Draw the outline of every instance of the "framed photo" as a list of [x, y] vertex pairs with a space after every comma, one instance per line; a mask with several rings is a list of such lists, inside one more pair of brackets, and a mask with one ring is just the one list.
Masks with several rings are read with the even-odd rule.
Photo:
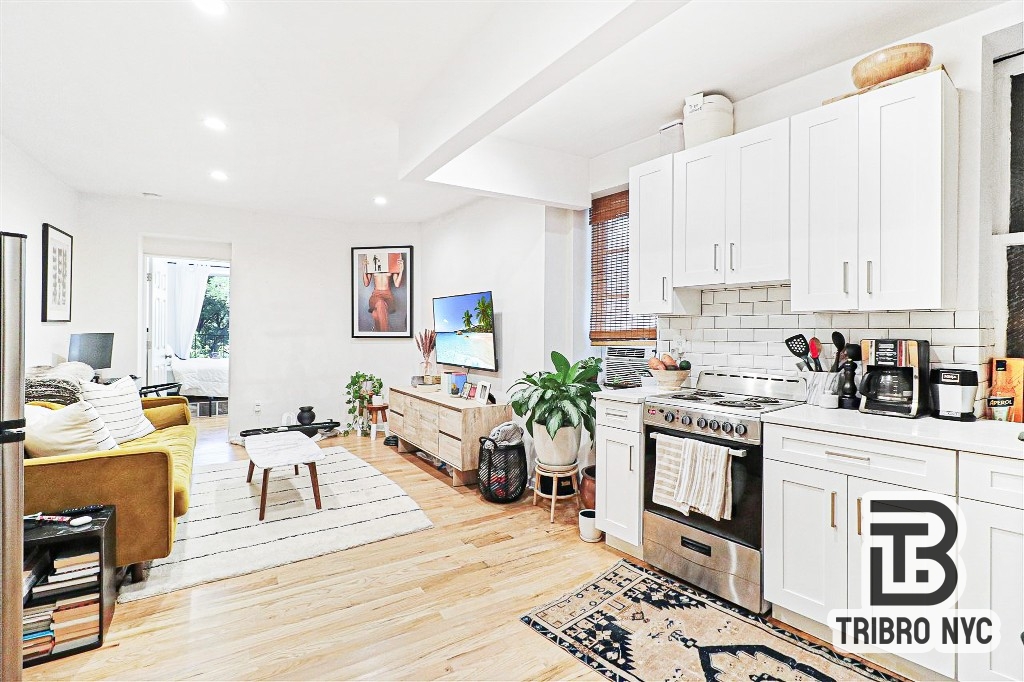
[[42, 295], [41, 318], [42, 322], [71, 322], [71, 317], [73, 239], [71, 235], [45, 222], [42, 227]]
[[463, 384], [461, 394], [462, 399], [469, 399], [473, 393], [475, 387], [471, 382], [467, 381]]
[[475, 399], [479, 402], [486, 404], [491, 390], [491, 382], [485, 381], [480, 381], [478, 384]]
[[351, 267], [352, 299], [352, 338], [412, 338], [412, 299], [413, 291], [412, 246], [381, 246], [377, 247], [353, 247]]

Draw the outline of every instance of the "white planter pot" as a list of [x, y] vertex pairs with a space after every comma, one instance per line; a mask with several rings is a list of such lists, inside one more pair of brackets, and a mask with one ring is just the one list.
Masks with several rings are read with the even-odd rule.
[[554, 439], [551, 439], [544, 425], [534, 424], [534, 443], [538, 461], [544, 464], [554, 466], [567, 466], [576, 462], [580, 444], [581, 432], [581, 427], [566, 426], [559, 429]]
[[604, 533], [596, 528], [596, 514], [595, 510], [590, 509], [580, 510], [578, 517], [579, 521], [579, 531], [580, 537], [583, 541], [591, 543], [600, 542]]

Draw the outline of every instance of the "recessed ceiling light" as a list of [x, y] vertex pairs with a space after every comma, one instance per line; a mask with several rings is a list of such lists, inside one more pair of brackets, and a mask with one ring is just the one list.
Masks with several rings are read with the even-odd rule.
[[228, 8], [225, 0], [193, 0], [194, 4], [200, 9], [207, 14], [219, 16], [226, 14]]
[[379, 206], [383, 206], [387, 204], [387, 198], [383, 196], [378, 196], [374, 198], [374, 203]]
[[226, 129], [226, 125], [224, 121], [218, 118], [214, 117], [207, 117], [203, 119], [203, 124], [208, 128], [217, 131], [223, 131]]
[[214, 170], [210, 172], [210, 177], [215, 180], [222, 182], [228, 180], [228, 176], [224, 171], [220, 170]]

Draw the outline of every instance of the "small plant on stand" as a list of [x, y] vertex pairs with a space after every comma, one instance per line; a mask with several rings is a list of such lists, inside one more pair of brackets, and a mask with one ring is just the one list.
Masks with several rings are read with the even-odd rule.
[[356, 371], [351, 377], [345, 388], [346, 398], [345, 403], [348, 407], [348, 413], [350, 417], [348, 424], [344, 427], [343, 435], [348, 435], [353, 429], [361, 435], [368, 436], [370, 432], [370, 425], [366, 409], [375, 395], [381, 395], [383, 387], [383, 381], [374, 375]]

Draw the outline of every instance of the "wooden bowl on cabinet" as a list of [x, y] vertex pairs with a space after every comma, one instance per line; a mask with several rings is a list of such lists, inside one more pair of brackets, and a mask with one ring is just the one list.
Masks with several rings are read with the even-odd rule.
[[934, 48], [928, 43], [906, 43], [882, 49], [867, 56], [856, 63], [852, 69], [851, 74], [854, 85], [859, 89], [866, 88], [912, 72], [930, 67]]

